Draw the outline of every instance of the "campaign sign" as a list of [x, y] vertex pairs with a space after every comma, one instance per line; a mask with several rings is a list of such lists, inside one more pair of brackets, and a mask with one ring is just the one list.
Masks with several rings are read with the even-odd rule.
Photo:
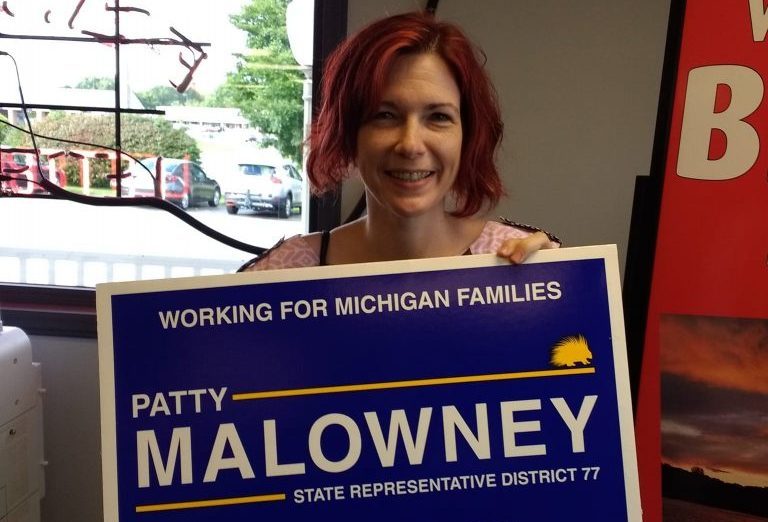
[[447, 521], [641, 520], [615, 246], [540, 251], [525, 265], [511, 266], [492, 255], [287, 270], [270, 272], [102, 285], [97, 286], [105, 521], [256, 521], [357, 520], [375, 521], [439, 519]]

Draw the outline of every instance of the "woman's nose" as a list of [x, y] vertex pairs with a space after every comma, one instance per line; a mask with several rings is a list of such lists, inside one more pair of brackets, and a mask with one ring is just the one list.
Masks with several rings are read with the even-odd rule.
[[426, 151], [424, 140], [423, 130], [419, 122], [408, 119], [402, 123], [398, 137], [398, 141], [395, 148], [395, 152], [407, 157], [414, 157], [422, 154]]

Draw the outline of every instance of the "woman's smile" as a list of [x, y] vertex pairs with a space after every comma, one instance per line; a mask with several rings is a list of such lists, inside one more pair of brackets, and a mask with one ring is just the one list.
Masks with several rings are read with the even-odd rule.
[[431, 170], [412, 170], [398, 169], [396, 170], [386, 170], [385, 173], [389, 176], [401, 181], [413, 182], [422, 180], [434, 174], [435, 172]]

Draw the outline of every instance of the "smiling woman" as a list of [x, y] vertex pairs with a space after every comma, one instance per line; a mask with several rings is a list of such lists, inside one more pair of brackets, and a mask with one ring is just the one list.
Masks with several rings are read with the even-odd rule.
[[[579, 2], [481, 2], [441, 2], [438, 12], [443, 19], [460, 21], [487, 53], [487, 65], [500, 94], [508, 130], [498, 159], [507, 189], [515, 196], [498, 211], [517, 218], [546, 224], [567, 235], [569, 244], [619, 242], [619, 252], [626, 252], [634, 177], [648, 173], [670, 0], [583, 0]], [[52, 463], [46, 471], [47, 489], [41, 512], [45, 522], [102, 520], [99, 448], [97, 363], [95, 342], [60, 337], [95, 336], [93, 290], [0, 285], [0, 306], [5, 324], [24, 327], [34, 338], [35, 354], [43, 367], [45, 388], [46, 458]], [[0, 278], [16, 278], [20, 271], [19, 253], [40, 264], [35, 283], [78, 284], [76, 278], [54, 278], [47, 260], [39, 254], [48, 241], [62, 255], [61, 262], [71, 263], [74, 247], [88, 253], [85, 285], [92, 284], [107, 271], [94, 266], [106, 258], [94, 250], [105, 243], [130, 259], [159, 260], [141, 250], [157, 237], [163, 258], [179, 253], [237, 259], [241, 252], [215, 253], [215, 242], [193, 237], [194, 230], [158, 211], [130, 213], [117, 209], [100, 209], [45, 199], [0, 198], [0, 220], [4, 225], [0, 249], [11, 249], [13, 258], [0, 259]], [[51, 103], [50, 98], [32, 97], [33, 91], [56, 85], [77, 84], [86, 68], [99, 67], [98, 76], [113, 76], [114, 49], [100, 44], [72, 43], [73, 53], [58, 52], [66, 44], [2, 38], [0, 50], [33, 48], [29, 60], [18, 60], [29, 103]], [[356, 29], [380, 16], [426, 3], [400, 0], [355, 0], [330, 13], [331, 0], [316, 1], [318, 29], [333, 29], [335, 37], [318, 38], [318, 51], [327, 52], [350, 27]], [[217, 63], [214, 53], [219, 29], [211, 17], [223, 1], [189, 0], [181, 2], [142, 0], [157, 17], [167, 4], [183, 5], [157, 35], [172, 25], [193, 38], [212, 43], [208, 59], [198, 71], [198, 81]], [[228, 216], [222, 205], [217, 210], [225, 221], [244, 223], [242, 240], [267, 247], [288, 231], [271, 228], [279, 220], [246, 215]], [[17, 10], [35, 5], [53, 9], [48, 28], [65, 26], [76, 0], [7, 0], [7, 7]], [[467, 144], [478, 139], [476, 132], [493, 132], [487, 125], [470, 132], [468, 122], [475, 114], [486, 122], [488, 113], [467, 111], [467, 102], [462, 98], [462, 162], [468, 162], [471, 154], [492, 158], [492, 151], [471, 151]], [[162, 84], [179, 79], [175, 55], [172, 70], [146, 61], [144, 69], [129, 73], [131, 82], [158, 75]], [[0, 14], [0, 34], [22, 33], [19, 14], [14, 18]], [[338, 135], [354, 146], [358, 127], [347, 123], [337, 128], [349, 131]], [[368, 93], [374, 80], [355, 64], [350, 78], [360, 77]], [[335, 163], [341, 177], [350, 172], [355, 146], [345, 161]], [[14, 75], [6, 59], [0, 59], [0, 77], [7, 81]], [[468, 89], [456, 78], [460, 91], [471, 97], [481, 86], [475, 78]], [[211, 28], [201, 33], [186, 30], [199, 18]], [[315, 56], [314, 80], [320, 81], [319, 64], [326, 61], [324, 53]], [[331, 87], [331, 104], [350, 99]], [[274, 261], [288, 246], [298, 242], [288, 241], [270, 254]], [[344, 195], [356, 200], [354, 183], [344, 186]], [[30, 15], [44, 25], [45, 10], [36, 10]], [[17, 103], [18, 91], [8, 90], [14, 98], [0, 97], [0, 101]], [[85, 57], [86, 46], [100, 49], [96, 57]], [[215, 213], [206, 206], [194, 210], [198, 215]], [[140, 5], [139, 0], [120, 0], [121, 6]], [[218, 180], [218, 171], [205, 164], [206, 172]], [[102, 8], [106, 3], [89, 0], [84, 5]], [[166, 278], [162, 269], [143, 274]], [[280, 224], [300, 226], [295, 217]], [[372, 55], [369, 62], [381, 62], [381, 55]], [[345, 109], [342, 116], [359, 114]], [[76, 89], [69, 89], [70, 104]]]
[[456, 25], [436, 20], [432, 14], [419, 12], [394, 16], [374, 22], [340, 45], [328, 60], [322, 86], [324, 104], [311, 130], [308, 174], [317, 193], [333, 190], [349, 175], [359, 175], [365, 187], [368, 215], [332, 231], [288, 239], [242, 269], [264, 269], [424, 258], [492, 252], [519, 264], [534, 250], [559, 246], [559, 240], [533, 227], [503, 225], [486, 220], [481, 213], [493, 208], [504, 191], [493, 157], [502, 137], [502, 124], [494, 90], [478, 57], [482, 54]]

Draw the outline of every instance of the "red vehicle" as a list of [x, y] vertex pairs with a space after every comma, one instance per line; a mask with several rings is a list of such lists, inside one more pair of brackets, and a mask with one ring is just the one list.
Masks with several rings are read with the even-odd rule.
[[[206, 204], [211, 207], [215, 207], [219, 205], [221, 197], [221, 190], [219, 184], [213, 179], [209, 177], [197, 163], [185, 159], [162, 158], [160, 162], [162, 175], [160, 192], [163, 199], [170, 201], [185, 209], [197, 204]], [[141, 165], [135, 164], [124, 173], [124, 178], [121, 185], [121, 195], [131, 197], [140, 197], [155, 196], [155, 183], [153, 177], [156, 169], [158, 158], [152, 157], [141, 160]]]
[[[47, 192], [40, 183], [41, 179], [40, 170], [34, 162], [28, 165], [17, 160], [23, 159], [8, 153], [4, 153], [0, 155], [0, 169], [4, 175], [14, 178], [13, 180], [2, 182], [2, 187], [9, 189], [17, 193], [38, 193]], [[59, 186], [66, 187], [67, 182], [65, 173], [61, 170], [57, 168], [56, 173], [56, 181]], [[42, 177], [49, 180], [49, 168], [46, 162], [41, 162]]]

